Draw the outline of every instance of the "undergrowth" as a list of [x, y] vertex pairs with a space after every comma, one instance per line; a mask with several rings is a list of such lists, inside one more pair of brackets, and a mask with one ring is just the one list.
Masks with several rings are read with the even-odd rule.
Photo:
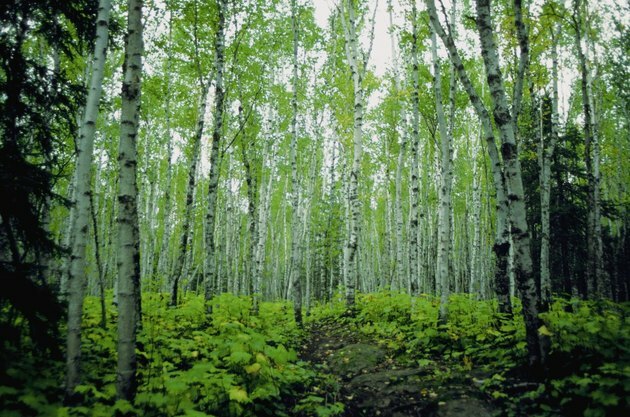
[[148, 416], [184, 416], [199, 417], [312, 415], [324, 417], [339, 412], [342, 406], [334, 401], [335, 381], [323, 375], [319, 375], [298, 359], [297, 350], [304, 336], [293, 320], [291, 304], [285, 302], [261, 303], [259, 315], [251, 315], [251, 299], [225, 294], [215, 298], [211, 320], [206, 319], [203, 297], [188, 296], [178, 308], [167, 308], [167, 295], [143, 294], [143, 326], [138, 338], [139, 389], [135, 401], [131, 403], [115, 399], [116, 365], [116, 311], [109, 301], [108, 322], [105, 330], [100, 327], [99, 300], [90, 296], [86, 299], [82, 348], [83, 356], [83, 382], [77, 390], [81, 397], [77, 405], [66, 407], [62, 404], [63, 361], [12, 351], [13, 357], [20, 358], [7, 366], [0, 375], [0, 416]]
[[[212, 316], [206, 315], [202, 297], [188, 296], [178, 308], [168, 308], [166, 294], [143, 293], [143, 326], [138, 338], [139, 390], [134, 403], [115, 400], [116, 338], [116, 312], [108, 296], [108, 321], [105, 329], [100, 328], [99, 299], [86, 298], [83, 338], [83, 383], [78, 388], [80, 402], [72, 407], [62, 405], [64, 362], [32, 348], [27, 339], [9, 347], [4, 340], [0, 370], [0, 416], [168, 416], [217, 416], [334, 416], [343, 412], [343, 405], [336, 399], [339, 388], [335, 379], [315, 371], [310, 364], [300, 361], [297, 353], [306, 335], [295, 325], [291, 304], [287, 302], [262, 303], [258, 316], [251, 315], [251, 298], [225, 294], [215, 298]], [[525, 333], [519, 305], [515, 299], [515, 317], [502, 317], [496, 314], [496, 302], [475, 300], [465, 295], [452, 295], [449, 304], [449, 320], [444, 326], [437, 323], [439, 300], [426, 294], [415, 297], [389, 292], [358, 295], [354, 315], [348, 315], [341, 296], [331, 303], [314, 307], [307, 321], [337, 320], [387, 348], [398, 360], [408, 366], [431, 367], [442, 374], [435, 381], [448, 381], [450, 377], [467, 374], [500, 406], [504, 416], [577, 416], [594, 417], [630, 415], [630, 307], [626, 304], [556, 299], [548, 312], [542, 315], [544, 325], [538, 330], [551, 338], [551, 349], [546, 375], [540, 380], [527, 377]]]
[[[359, 332], [376, 340], [395, 354], [398, 360], [417, 366], [426, 366], [438, 362], [449, 365], [445, 368], [452, 374], [465, 373], [472, 375], [487, 395], [500, 405], [505, 416], [574, 416], [597, 417], [630, 415], [630, 305], [610, 302], [556, 299], [548, 312], [541, 315], [544, 325], [538, 330], [551, 338], [551, 350], [543, 379], [527, 377], [525, 330], [518, 300], [514, 300], [514, 317], [503, 317], [497, 314], [496, 302], [476, 300], [467, 295], [453, 294], [449, 301], [449, 318], [446, 325], [438, 325], [439, 298], [422, 294], [416, 297], [386, 291], [358, 296], [354, 322]], [[340, 296], [335, 303], [314, 309], [311, 319], [315, 321], [338, 316], [345, 307]], [[441, 380], [448, 379], [449, 375], [441, 375]]]

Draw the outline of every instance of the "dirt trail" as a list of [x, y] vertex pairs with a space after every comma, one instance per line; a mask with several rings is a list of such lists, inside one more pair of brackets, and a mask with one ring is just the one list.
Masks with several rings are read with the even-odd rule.
[[436, 375], [444, 375], [444, 365], [435, 361], [424, 367], [411, 367], [402, 365], [386, 350], [373, 341], [361, 336], [350, 323], [341, 323], [337, 320], [316, 322], [309, 327], [310, 335], [301, 357], [325, 372], [337, 376], [341, 387], [341, 400], [345, 405], [345, 417], [365, 416], [401, 417], [408, 416], [437, 417], [490, 417], [496, 414], [496, 410], [474, 384], [470, 374], [450, 373], [446, 383]]

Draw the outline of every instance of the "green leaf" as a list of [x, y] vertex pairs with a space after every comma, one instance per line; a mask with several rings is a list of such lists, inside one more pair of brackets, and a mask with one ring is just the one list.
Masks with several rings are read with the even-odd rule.
[[228, 362], [232, 364], [245, 364], [249, 363], [252, 357], [252, 355], [244, 351], [233, 351], [228, 358]]
[[553, 333], [544, 325], [542, 325], [538, 330], [539, 334], [543, 335], [544, 336], [553, 336]]
[[239, 403], [244, 403], [249, 402], [249, 399], [247, 391], [246, 391], [240, 387], [232, 387], [229, 391], [229, 397], [230, 399]]

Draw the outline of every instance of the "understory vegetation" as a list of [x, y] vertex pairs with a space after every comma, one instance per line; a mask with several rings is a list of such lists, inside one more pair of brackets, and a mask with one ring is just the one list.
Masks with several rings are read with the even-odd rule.
[[[179, 307], [169, 309], [167, 294], [143, 293], [143, 322], [138, 337], [138, 393], [133, 403], [116, 399], [116, 313], [109, 296], [106, 326], [102, 328], [99, 298], [87, 297], [84, 320], [83, 359], [84, 382], [76, 389], [80, 396], [71, 407], [64, 407], [62, 387], [64, 363], [61, 356], [31, 349], [28, 336], [16, 340], [4, 339], [0, 392], [1, 416], [326, 416], [341, 415], [345, 409], [337, 380], [300, 358], [300, 350], [312, 323], [332, 320], [381, 345], [400, 363], [431, 369], [433, 381], [446, 384], [463, 373], [470, 374], [487, 397], [496, 404], [498, 415], [558, 416], [562, 415], [623, 416], [630, 410], [630, 309], [627, 304], [557, 299], [543, 318], [544, 324], [538, 332], [549, 337], [551, 344], [549, 364], [544, 375], [536, 377], [526, 372], [525, 330], [517, 301], [514, 317], [501, 317], [496, 312], [496, 302], [475, 300], [467, 295], [453, 294], [450, 299], [450, 319], [446, 325], [438, 325], [438, 299], [428, 295], [413, 297], [392, 291], [358, 295], [354, 315], [349, 315], [342, 297], [338, 295], [333, 302], [313, 307], [304, 328], [300, 329], [293, 319], [291, 304], [287, 302], [263, 302], [258, 316], [251, 315], [252, 299], [225, 294], [215, 298], [212, 316], [205, 316], [203, 297], [188, 293]], [[20, 354], [25, 351], [34, 352], [27, 357]]]

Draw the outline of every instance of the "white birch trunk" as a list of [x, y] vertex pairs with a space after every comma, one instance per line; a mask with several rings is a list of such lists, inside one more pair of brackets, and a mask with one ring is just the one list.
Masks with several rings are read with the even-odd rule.
[[292, 235], [291, 248], [290, 277], [289, 279], [292, 286], [292, 293], [295, 321], [300, 327], [302, 324], [302, 269], [300, 263], [300, 256], [299, 207], [300, 203], [297, 164], [297, 142], [298, 138], [297, 125], [298, 108], [297, 99], [298, 77], [298, 65], [297, 61], [298, 49], [298, 25], [297, 16], [298, 12], [297, 7], [296, 0], [291, 0], [291, 22], [293, 41], [292, 68], [292, 90], [293, 88], [291, 103], [292, 108], [291, 131], [290, 159], [291, 169], [291, 192], [292, 218], [291, 223]]
[[551, 161], [559, 135], [558, 94], [558, 73], [557, 34], [556, 29], [552, 29], [552, 84], [551, 119], [551, 134], [549, 140], [545, 142], [545, 138], [542, 126], [543, 121], [542, 106], [541, 102], [540, 121], [540, 142], [538, 152], [538, 156], [540, 172], [539, 176], [540, 186], [541, 226], [540, 280], [541, 282], [541, 302], [548, 305], [551, 301], [551, 285], [549, 260], [550, 242], [550, 187]]
[[345, 255], [348, 271], [345, 282], [346, 292], [346, 304], [348, 308], [353, 308], [355, 303], [355, 290], [358, 279], [357, 260], [358, 236], [360, 230], [361, 214], [361, 203], [358, 193], [358, 184], [361, 168], [362, 150], [364, 95], [359, 57], [358, 42], [356, 31], [356, 21], [353, 0], [346, 0], [348, 18], [347, 27], [345, 31], [347, 58], [351, 71], [353, 83], [354, 101], [353, 157], [352, 164], [349, 174], [349, 182], [348, 203], [350, 207], [350, 231]]
[[210, 167], [208, 191], [208, 202], [205, 227], [205, 238], [206, 250], [204, 270], [205, 274], [205, 298], [210, 312], [209, 302], [213, 297], [216, 278], [216, 264], [215, 241], [214, 237], [219, 175], [220, 171], [219, 160], [219, 147], [223, 132], [224, 82], [223, 78], [224, 72], [225, 24], [225, 14], [227, 10], [227, 0], [217, 0], [218, 16], [218, 25], [215, 43], [215, 62], [216, 78], [215, 93], [214, 122], [210, 155]]
[[178, 294], [179, 284], [183, 274], [186, 256], [190, 248], [192, 240], [190, 228], [193, 221], [193, 205], [196, 183], [197, 169], [201, 154], [201, 143], [204, 127], [204, 123], [207, 105], [207, 97], [210, 84], [205, 85], [202, 81], [202, 93], [200, 99], [195, 132], [192, 142], [192, 151], [188, 175], [188, 179], [186, 191], [186, 201], [183, 219], [182, 231], [175, 261], [169, 281], [170, 298], [169, 305], [176, 306], [178, 302]]
[[472, 154], [471, 156], [473, 163], [472, 205], [471, 224], [473, 228], [471, 249], [470, 268], [469, 293], [478, 297], [482, 291], [482, 286], [480, 262], [481, 250], [481, 201], [480, 172], [478, 164], [479, 153], [479, 142], [481, 138], [473, 137]]
[[[477, 0], [477, 26], [481, 40], [482, 54], [487, 74], [487, 79], [493, 103], [493, 111], [494, 119], [501, 137], [501, 146], [510, 212], [510, 234], [514, 247], [514, 268], [517, 284], [523, 305], [522, 309], [525, 321], [529, 363], [534, 367], [545, 361], [546, 352], [542, 349], [541, 338], [538, 332], [540, 325], [539, 312], [539, 299], [533, 273], [533, 267], [522, 180], [521, 169], [515, 137], [514, 126], [508, 105], [499, 63], [498, 51], [494, 38], [494, 30], [491, 18], [490, 0]], [[520, 0], [514, 1], [519, 4]]]
[[[170, 106], [172, 83], [171, 75], [172, 53], [172, 29], [173, 11], [169, 8], [170, 4], [167, 0], [166, 4], [169, 14], [169, 29], [166, 65], [166, 77], [165, 110], [166, 137], [167, 145], [167, 165], [165, 187], [163, 198], [164, 202], [161, 219], [162, 221], [163, 233], [158, 261], [158, 266], [157, 270], [161, 280], [168, 275], [170, 258], [169, 243], [171, 235], [172, 225], [170, 220], [171, 212], [171, 193], [173, 173], [172, 159], [173, 157], [173, 142], [171, 126], [171, 106]], [[162, 285], [165, 282], [161, 281]]]
[[491, 168], [496, 195], [495, 199], [496, 207], [495, 242], [493, 248], [496, 257], [495, 280], [495, 290], [498, 298], [499, 312], [511, 315], [512, 310], [509, 295], [508, 260], [510, 248], [508, 222], [509, 203], [507, 197], [505, 178], [503, 171], [503, 164], [500, 158], [489, 113], [473, 86], [468, 74], [464, 67], [452, 37], [443, 29], [439, 22], [434, 0], [426, 0], [430, 21], [446, 47], [459, 80], [467, 94], [475, 112], [481, 123], [483, 137], [487, 144], [488, 152], [491, 162]]
[[[592, 75], [588, 65], [588, 58], [582, 47], [583, 38], [587, 37], [588, 30], [583, 24], [586, 11], [582, 12], [582, 2], [578, 0], [573, 0], [574, 14], [573, 18], [576, 32], [575, 40], [581, 77], [581, 86], [584, 122], [585, 146], [585, 158], [589, 190], [588, 199], [589, 210], [587, 228], [587, 257], [586, 280], [588, 297], [595, 298], [604, 296], [606, 292], [603, 283], [603, 249], [601, 233], [601, 218], [599, 145], [592, 89]], [[586, 47], [588, 53], [588, 41]]]
[[[72, 396], [81, 379], [81, 332], [84, 295], [87, 281], [86, 248], [89, 230], [91, 186], [91, 171], [95, 133], [104, 74], [109, 27], [109, 18], [111, 7], [111, 0], [100, 0], [98, 9], [94, 50], [92, 57], [92, 73], [84, 115], [81, 123], [75, 177], [75, 187], [76, 205], [71, 232], [72, 246], [67, 287], [68, 294], [68, 308], [66, 358], [66, 397]], [[62, 284], [62, 294], [64, 289]]]
[[136, 335], [141, 321], [140, 312], [140, 262], [137, 199], [138, 193], [136, 176], [137, 164], [137, 154], [136, 143], [138, 135], [139, 125], [143, 45], [142, 0], [128, 0], [128, 28], [125, 55], [125, 69], [123, 79], [120, 138], [118, 159], [119, 163], [119, 183], [118, 200], [119, 206], [118, 233], [118, 336], [117, 395], [118, 399], [131, 400], [135, 397], [137, 385], [136, 364]]
[[412, 8], [412, 44], [411, 48], [412, 68], [412, 79], [413, 85], [411, 94], [412, 100], [412, 115], [411, 152], [412, 160], [410, 170], [411, 179], [410, 184], [411, 189], [410, 195], [409, 244], [410, 280], [409, 290], [412, 295], [415, 295], [419, 289], [418, 283], [420, 279], [419, 272], [418, 236], [419, 226], [419, 209], [418, 207], [420, 198], [419, 187], [419, 124], [420, 120], [419, 111], [419, 68], [417, 43], [418, 39], [418, 32], [417, 9], [414, 1]]
[[452, 185], [451, 154], [451, 133], [447, 127], [442, 100], [440, 65], [437, 54], [437, 43], [435, 30], [432, 29], [431, 34], [434, 77], [434, 91], [436, 103], [436, 109], [440, 139], [440, 147], [441, 151], [440, 160], [441, 173], [440, 178], [438, 220], [438, 247], [437, 251], [436, 280], [437, 287], [440, 298], [439, 319], [440, 323], [446, 323], [448, 312], [449, 282], [449, 260], [451, 237], [451, 189]]

